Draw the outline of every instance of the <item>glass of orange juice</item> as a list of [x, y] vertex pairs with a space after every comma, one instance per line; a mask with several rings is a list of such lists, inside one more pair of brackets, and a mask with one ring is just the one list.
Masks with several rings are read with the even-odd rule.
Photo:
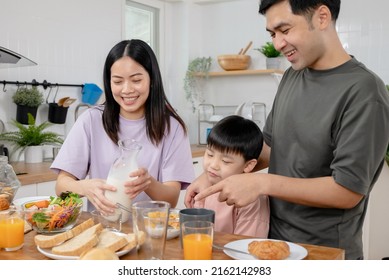
[[212, 260], [212, 255], [213, 234], [214, 232], [213, 227], [213, 223], [208, 221], [187, 221], [182, 224], [182, 235], [184, 254], [184, 260]]
[[24, 212], [18, 210], [10, 209], [7, 211], [0, 213], [0, 248], [6, 251], [14, 251], [19, 249], [23, 247], [24, 241]]

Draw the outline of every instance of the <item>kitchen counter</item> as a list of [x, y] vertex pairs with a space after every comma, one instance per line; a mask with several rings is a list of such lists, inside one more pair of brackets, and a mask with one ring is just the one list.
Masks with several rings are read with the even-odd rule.
[[[45, 182], [54, 181], [57, 179], [57, 174], [50, 170], [51, 162], [33, 163], [28, 164], [23, 162], [13, 162], [11, 164], [18, 175], [18, 178], [22, 185], [26, 185]], [[205, 150], [205, 146], [197, 145], [191, 145], [192, 153], [192, 157], [202, 157]]]
[[25, 185], [54, 181], [57, 179], [57, 174], [50, 170], [51, 162], [34, 163], [16, 162], [10, 163], [13, 167], [15, 172], [18, 176], [18, 178], [22, 186]]

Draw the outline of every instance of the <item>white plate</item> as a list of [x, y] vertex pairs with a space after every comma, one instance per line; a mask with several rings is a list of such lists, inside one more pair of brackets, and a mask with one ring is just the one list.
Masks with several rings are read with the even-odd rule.
[[[78, 260], [79, 258], [79, 256], [65, 256], [61, 255], [53, 254], [51, 248], [44, 249], [37, 246], [38, 251], [47, 257], [52, 259], [59, 260]], [[126, 250], [117, 251], [116, 254], [119, 258], [120, 257], [128, 253], [133, 249], [137, 247], [135, 246], [136, 247]], [[120, 235], [124, 235], [126, 234], [117, 232], [116, 234]]]
[[34, 196], [32, 197], [26, 197], [15, 199], [14, 198], [13, 202], [12, 202], [15, 206], [20, 207], [25, 203], [30, 201], [43, 200], [49, 200], [50, 198], [50, 196]]
[[[290, 255], [284, 260], [300, 260], [306, 257], [308, 253], [306, 249], [303, 247], [294, 243], [289, 242], [285, 242], [289, 245], [290, 251]], [[269, 240], [278, 241], [280, 240], [268, 239], [243, 239], [241, 240], [234, 241], [226, 244], [223, 246], [226, 247], [231, 248], [243, 251], [248, 253], [248, 244], [253, 241], [262, 241]], [[252, 256], [226, 250], [223, 250], [225, 254], [236, 260], [255, 260], [256, 258]]]

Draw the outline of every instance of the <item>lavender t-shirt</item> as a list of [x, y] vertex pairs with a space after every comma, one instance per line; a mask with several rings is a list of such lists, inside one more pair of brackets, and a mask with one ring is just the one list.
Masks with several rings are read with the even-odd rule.
[[[79, 117], [66, 138], [57, 156], [51, 166], [51, 169], [56, 172], [63, 170], [73, 175], [79, 179], [85, 179], [89, 174], [89, 178], [97, 178], [106, 179], [110, 168], [113, 163], [120, 155], [120, 149], [108, 136], [103, 128], [102, 119], [102, 108], [95, 107], [87, 110]], [[146, 168], [151, 176], [160, 182], [173, 181], [177, 181], [181, 182], [181, 188], [185, 189], [195, 178], [189, 139], [185, 134], [183, 129], [176, 119], [170, 118], [171, 125], [169, 134], [166, 132], [165, 136], [158, 146], [151, 143], [146, 134], [146, 123], [144, 118], [137, 120], [130, 120], [120, 117], [119, 121], [120, 125], [119, 139], [133, 139], [139, 142], [143, 146], [138, 155], [138, 166]], [[143, 191], [134, 201], [147, 200], [151, 200]]]

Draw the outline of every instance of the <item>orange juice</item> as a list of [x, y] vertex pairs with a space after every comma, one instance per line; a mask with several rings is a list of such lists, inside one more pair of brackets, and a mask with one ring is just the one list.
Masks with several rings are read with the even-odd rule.
[[210, 235], [201, 233], [191, 233], [193, 234], [188, 234], [183, 237], [184, 257], [185, 260], [210, 260], [212, 257], [212, 239]]
[[0, 248], [4, 248], [7, 250], [19, 249], [23, 245], [24, 241], [24, 220], [18, 217], [11, 217], [13, 218], [0, 219]]

